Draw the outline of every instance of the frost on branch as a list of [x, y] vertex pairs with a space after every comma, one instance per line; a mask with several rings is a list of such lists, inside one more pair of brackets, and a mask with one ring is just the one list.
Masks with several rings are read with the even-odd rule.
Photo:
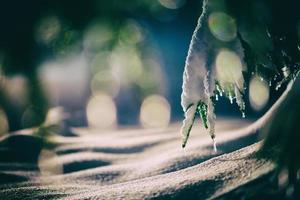
[[244, 81], [242, 73], [246, 68], [242, 61], [243, 55], [241, 44], [237, 37], [237, 28], [234, 19], [224, 12], [214, 12], [214, 1], [204, 1], [202, 13], [192, 37], [188, 53], [186, 60], [183, 81], [181, 100], [181, 104], [185, 113], [185, 117], [181, 131], [183, 137], [182, 146], [185, 147], [192, 127], [198, 113], [206, 130], [214, 141], [215, 135], [215, 125], [214, 102], [220, 96], [224, 95], [229, 98], [231, 102], [236, 98], [237, 103], [243, 114], [245, 109], [245, 105], [242, 96], [244, 89]]
[[[214, 123], [215, 119], [214, 108], [214, 103], [222, 96], [226, 96], [233, 105], [234, 100], [241, 111], [243, 117], [245, 117], [245, 104], [244, 99], [245, 83], [243, 73], [250, 81], [249, 85], [250, 95], [250, 104], [252, 95], [257, 98], [252, 98], [252, 100], [259, 100], [251, 104], [251, 106], [256, 105], [256, 107], [264, 104], [261, 97], [257, 95], [259, 87], [263, 91], [269, 91], [273, 85], [276, 90], [291, 80], [295, 79], [300, 69], [300, 45], [297, 39], [297, 34], [294, 30], [296, 25], [296, 21], [290, 24], [285, 23], [287, 29], [282, 29], [282, 25], [277, 22], [281, 17], [276, 9], [274, 10], [269, 1], [256, 1], [250, 0], [246, 1], [204, 0], [203, 3], [202, 13], [192, 37], [184, 69], [181, 100], [181, 104], [185, 113], [185, 119], [181, 131], [183, 138], [183, 148], [187, 141], [196, 116], [199, 114], [204, 126], [208, 131], [212, 139], [215, 139]], [[259, 15], [255, 13], [268, 13], [273, 15], [273, 20], [265, 15]], [[263, 6], [255, 7], [258, 2]], [[280, 3], [276, 6], [281, 7]]]

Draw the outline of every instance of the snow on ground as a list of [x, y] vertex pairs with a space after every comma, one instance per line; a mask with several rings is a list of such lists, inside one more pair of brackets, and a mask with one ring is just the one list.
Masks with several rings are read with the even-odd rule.
[[102, 132], [85, 128], [75, 129], [76, 137], [64, 137], [58, 136], [51, 138], [52, 144], [46, 148], [42, 141], [36, 137], [20, 133], [14, 136], [7, 137], [0, 140], [0, 199], [145, 199], [154, 198], [167, 199], [171, 198], [182, 199], [205, 199], [219, 196], [268, 173], [275, 167], [269, 162], [256, 158], [254, 155], [260, 145], [257, 141], [258, 135], [250, 129], [231, 130], [247, 126], [250, 122], [238, 120], [228, 120], [222, 119], [217, 122], [217, 132], [218, 152], [213, 151], [212, 141], [203, 128], [196, 126], [185, 150], [181, 149], [181, 140], [179, 132], [179, 125], [175, 124], [165, 129], [130, 129]]

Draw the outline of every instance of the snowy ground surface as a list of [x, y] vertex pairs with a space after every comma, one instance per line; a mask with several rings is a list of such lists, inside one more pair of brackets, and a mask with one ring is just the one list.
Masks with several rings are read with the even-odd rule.
[[73, 130], [77, 137], [66, 137], [56, 136], [51, 139], [52, 143], [51, 147], [45, 148], [40, 139], [30, 135], [25, 131], [9, 137], [5, 137], [0, 140], [0, 199], [171, 199], [208, 199], [217, 197], [224, 198], [231, 193], [243, 195], [238, 189], [244, 185], [248, 185], [256, 181], [261, 177], [268, 176], [274, 168], [273, 164], [267, 161], [256, 158], [255, 153], [260, 145], [257, 134], [249, 129], [244, 128], [250, 123], [244, 120], [228, 120], [222, 119], [217, 121], [217, 132], [218, 152], [214, 153], [211, 139], [201, 127], [195, 126], [192, 131], [190, 139], [185, 150], [181, 149], [180, 125], [176, 124], [162, 130], [138, 129], [128, 128], [120, 130], [106, 132], [82, 128]]

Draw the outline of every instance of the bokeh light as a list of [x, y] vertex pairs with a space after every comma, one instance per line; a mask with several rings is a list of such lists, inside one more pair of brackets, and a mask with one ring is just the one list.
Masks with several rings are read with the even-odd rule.
[[86, 110], [87, 119], [89, 127], [96, 128], [102, 128], [100, 129], [107, 128], [111, 128], [115, 126], [116, 124], [117, 116], [117, 112], [115, 104], [111, 96], [108, 95], [104, 93], [99, 93], [94, 96], [92, 96], [87, 105]]
[[171, 111], [169, 102], [162, 96], [158, 95], [152, 95], [150, 96], [146, 97], [141, 106], [140, 113], [140, 123], [141, 123], [143, 127], [150, 128], [158, 128], [167, 127], [170, 121], [170, 119]]
[[113, 39], [114, 35], [113, 31], [110, 25], [110, 24], [99, 21], [96, 22], [91, 24], [87, 29], [84, 34], [84, 41], [83, 41], [85, 49], [93, 49], [95, 50], [101, 48], [111, 40]]
[[0, 111], [0, 136], [1, 136], [7, 133], [9, 129], [9, 127], [7, 117], [5, 113], [1, 108]]
[[92, 79], [90, 85], [92, 93], [93, 94], [95, 94], [102, 91], [114, 97], [118, 95], [120, 88], [120, 81], [114, 76], [113, 75], [111, 67], [109, 61], [110, 55], [111, 54], [105, 51], [104, 51], [96, 54], [93, 59], [91, 63]]
[[240, 57], [234, 52], [227, 49], [222, 49], [218, 54], [216, 60], [216, 71], [218, 79], [223, 86], [227, 83], [237, 84], [240, 88], [243, 84], [243, 74], [242, 76], [243, 66]]
[[267, 103], [269, 99], [269, 86], [266, 81], [265, 81], [258, 76], [256, 75], [251, 79], [249, 87], [249, 98], [251, 106], [254, 110], [258, 111], [264, 108]]
[[110, 70], [109, 59], [111, 52], [103, 50], [98, 52], [94, 55], [93, 56], [90, 63], [91, 71], [94, 74], [100, 71], [108, 71]]
[[163, 6], [169, 9], [177, 9], [183, 6], [186, 2], [186, 0], [159, 0], [159, 3]]
[[27, 81], [24, 76], [18, 75], [11, 77], [3, 77], [3, 84], [5, 93], [13, 104], [16, 106], [21, 107], [27, 104], [28, 100], [28, 85]]
[[112, 70], [113, 76], [118, 80], [120, 80], [120, 83], [125, 86], [135, 82], [139, 79], [143, 72], [142, 61], [140, 56], [136, 49], [131, 47], [117, 47], [111, 55], [110, 59], [110, 63]]
[[287, 169], [282, 169], [279, 174], [278, 177], [278, 185], [280, 188], [284, 188], [288, 185], [289, 181], [289, 175], [288, 175], [289, 173]]
[[62, 59], [52, 60], [44, 63], [40, 66], [39, 71], [39, 76], [43, 86], [47, 92], [49, 97], [48, 101], [54, 106], [60, 106], [66, 103], [70, 104], [68, 105], [81, 103], [86, 100], [85, 93], [86, 95], [86, 89], [89, 88], [89, 75], [87, 58], [82, 54], [76, 54], [75, 56], [71, 55]]
[[59, 20], [56, 16], [49, 16], [45, 18], [42, 18], [38, 25], [37, 24], [36, 35], [36, 40], [43, 43], [48, 44], [50, 43], [57, 38], [61, 30], [61, 24]]
[[142, 75], [140, 76], [137, 84], [139, 85], [143, 94], [148, 95], [152, 93], [158, 93], [158, 91], [164, 93], [166, 88], [165, 78], [165, 74], [162, 70], [162, 68], [161, 64], [158, 59], [150, 58], [148, 59], [144, 59], [144, 66]]
[[91, 90], [93, 94], [97, 94], [98, 92], [103, 91], [109, 94], [114, 97], [118, 95], [120, 89], [120, 85], [119, 81], [115, 79], [109, 71], [105, 71], [107, 72], [99, 72], [94, 75], [91, 82]]
[[218, 39], [224, 42], [228, 42], [234, 39], [237, 35], [237, 27], [235, 21], [232, 17], [225, 13], [221, 12], [214, 12], [210, 14], [208, 21], [209, 28], [212, 34]]
[[142, 27], [134, 20], [127, 20], [126, 22], [121, 29], [119, 35], [119, 42], [122, 44], [130, 44], [128, 45], [136, 44], [142, 41], [143, 41], [144, 37], [143, 32], [144, 32]]

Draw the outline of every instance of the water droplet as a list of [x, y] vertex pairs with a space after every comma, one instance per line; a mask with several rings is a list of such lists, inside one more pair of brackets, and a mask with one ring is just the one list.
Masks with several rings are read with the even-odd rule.
[[236, 85], [235, 86], [234, 90], [235, 94], [236, 102], [239, 107], [240, 110], [242, 114], [242, 116], [244, 115], [245, 105], [245, 103], [243, 99], [243, 96]]
[[278, 90], [281, 86], [280, 82], [279, 85], [278, 83], [275, 89]]
[[246, 117], [245, 112], [242, 112], [242, 118], [245, 118]]
[[216, 101], [220, 100], [219, 99], [218, 95], [215, 95], [215, 96]]
[[217, 153], [217, 146], [216, 141], [213, 137], [212, 141], [213, 139], [213, 148], [215, 153]]
[[233, 104], [233, 98], [230, 94], [229, 99], [231, 104]]
[[222, 96], [222, 90], [219, 84], [217, 82], [216, 85], [216, 89], [220, 96]]

